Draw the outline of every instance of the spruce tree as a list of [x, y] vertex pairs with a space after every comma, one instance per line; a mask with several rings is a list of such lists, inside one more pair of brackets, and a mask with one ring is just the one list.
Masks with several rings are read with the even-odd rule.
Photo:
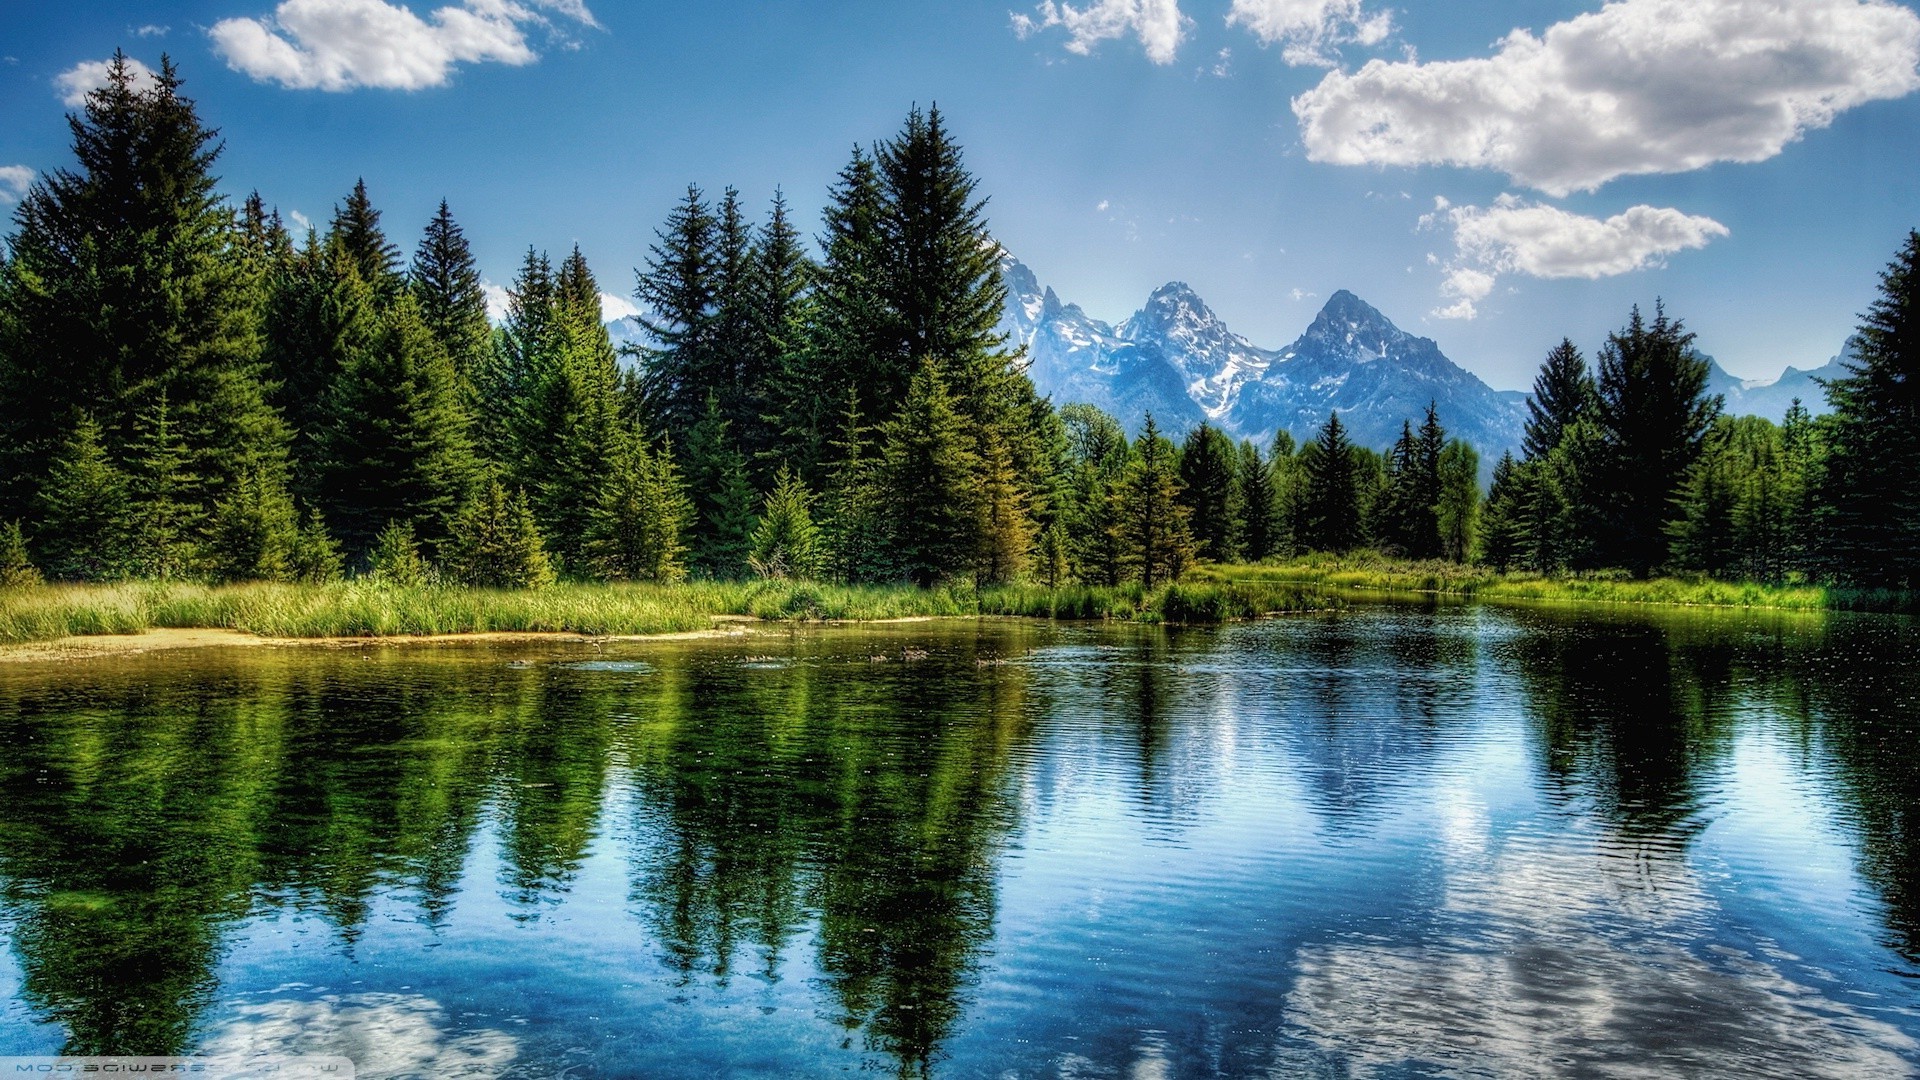
[[648, 411], [660, 428], [682, 446], [705, 412], [706, 399], [721, 383], [713, 339], [719, 286], [717, 262], [718, 228], [713, 212], [700, 189], [690, 184], [683, 202], [673, 210], [650, 249], [647, 267], [638, 273], [635, 295], [643, 312], [642, 322], [655, 344], [642, 355], [643, 389]]
[[426, 585], [430, 576], [430, 569], [418, 546], [411, 525], [396, 520], [381, 531], [370, 553], [368, 561], [368, 577], [383, 584], [401, 588], [411, 588]]
[[1237, 467], [1243, 518], [1239, 541], [1240, 557], [1249, 562], [1260, 562], [1281, 551], [1283, 529], [1280, 500], [1272, 467], [1253, 440], [1245, 440], [1240, 443]]
[[886, 400], [870, 376], [870, 364], [880, 355], [888, 323], [888, 310], [882, 289], [884, 260], [878, 225], [883, 206], [882, 188], [874, 161], [856, 146], [849, 164], [841, 171], [822, 216], [825, 231], [819, 242], [824, 256], [813, 288], [803, 350], [788, 356], [775, 389], [780, 430], [804, 472], [811, 463], [825, 460], [829, 450], [826, 444], [853, 395], [866, 395], [855, 407], [865, 415], [888, 415]]
[[1675, 517], [1675, 499], [1720, 408], [1720, 398], [1705, 394], [1709, 363], [1691, 348], [1694, 336], [1657, 304], [1655, 318], [1649, 325], [1635, 308], [1626, 327], [1612, 334], [1601, 352], [1594, 413], [1601, 441], [1597, 460], [1584, 464], [1582, 513], [1588, 532], [1599, 544], [1593, 560], [1645, 576], [1666, 560], [1669, 522]]
[[43, 583], [42, 575], [32, 562], [19, 522], [15, 521], [0, 525], [0, 589], [14, 589], [35, 587]]
[[735, 579], [746, 573], [750, 539], [757, 522], [755, 510], [759, 500], [748, 479], [746, 463], [731, 438], [728, 423], [722, 415], [717, 397], [710, 394], [701, 420], [689, 433], [684, 454], [688, 484], [693, 496], [695, 512], [689, 542], [691, 565], [704, 577]]
[[742, 448], [762, 482], [775, 459], [792, 461], [804, 480], [816, 482], [828, 448], [823, 440], [833, 434], [832, 416], [813, 416], [808, 426], [791, 427], [783, 404], [787, 381], [807, 365], [807, 324], [811, 313], [810, 292], [815, 270], [791, 221], [783, 195], [777, 190], [769, 218], [758, 232], [748, 273], [747, 294], [751, 350], [740, 374], [741, 414], [752, 422], [742, 428]]
[[511, 475], [526, 493], [552, 552], [564, 569], [585, 564], [585, 540], [595, 492], [620, 443], [616, 357], [600, 316], [599, 287], [577, 246], [563, 263], [555, 282], [552, 316], [556, 333], [553, 348], [536, 351], [524, 394], [515, 413], [515, 453]]
[[1494, 466], [1488, 498], [1481, 514], [1477, 560], [1503, 573], [1517, 565], [1523, 548], [1523, 509], [1521, 501], [1521, 483], [1517, 475], [1520, 465], [1510, 451], [1506, 451]]
[[1134, 451], [1118, 421], [1094, 406], [1071, 403], [1060, 410], [1065, 427], [1069, 466], [1062, 519], [1066, 530], [1070, 565], [1079, 580], [1111, 587], [1119, 585], [1124, 577], [1122, 532], [1118, 527], [1113, 496]]
[[523, 493], [509, 493], [497, 478], [492, 478], [466, 502], [454, 519], [444, 558], [445, 569], [452, 581], [472, 588], [538, 589], [552, 583], [554, 576], [533, 513]]
[[208, 568], [215, 580], [224, 582], [255, 581], [287, 581], [295, 579], [297, 553], [301, 545], [298, 515], [283, 482], [273, 473], [258, 471], [241, 476], [230, 493], [214, 507], [207, 557]]
[[596, 571], [611, 580], [676, 582], [686, 577], [685, 538], [693, 516], [693, 506], [682, 484], [669, 447], [655, 453], [637, 434], [632, 436], [604, 477], [588, 528], [587, 552]]
[[1430, 402], [1419, 432], [1411, 504], [1408, 509], [1413, 516], [1406, 533], [1410, 543], [1409, 553], [1413, 558], [1430, 559], [1443, 557], [1446, 547], [1440, 522], [1440, 504], [1444, 491], [1443, 456], [1448, 444], [1446, 433], [1439, 421], [1436, 404]]
[[1421, 522], [1419, 513], [1421, 457], [1420, 439], [1415, 435], [1410, 421], [1404, 421], [1402, 434], [1388, 453], [1386, 461], [1386, 483], [1373, 507], [1373, 520], [1367, 530], [1383, 548], [1410, 558], [1416, 558], [1420, 543]]
[[296, 488], [308, 493], [314, 488], [315, 441], [327, 420], [324, 411], [327, 395], [339, 373], [377, 346], [382, 324], [373, 293], [361, 277], [356, 264], [337, 243], [325, 242], [309, 231], [305, 245], [276, 277], [266, 302], [264, 355], [273, 393], [270, 399], [291, 426], [291, 451]]
[[1336, 411], [1304, 454], [1305, 488], [1303, 496], [1301, 541], [1310, 550], [1343, 553], [1356, 547], [1362, 542], [1362, 522], [1358, 471], [1351, 443]]
[[337, 580], [343, 572], [343, 558], [317, 509], [310, 509], [305, 523], [298, 531], [291, 557], [291, 580], [307, 584], [320, 584]]
[[755, 573], [764, 578], [808, 580], [818, 577], [821, 561], [819, 532], [812, 519], [811, 508], [813, 497], [802, 480], [790, 469], [782, 466], [765, 501], [762, 514], [752, 538], [749, 563]]
[[384, 307], [398, 298], [406, 284], [401, 273], [402, 258], [400, 249], [388, 240], [380, 225], [381, 213], [373, 207], [363, 178], [358, 179], [345, 201], [336, 208], [328, 233], [330, 243], [337, 245], [354, 267], [361, 279], [372, 291], [377, 304]]
[[980, 515], [979, 530], [980, 544], [975, 563], [975, 581], [982, 584], [1011, 582], [1022, 577], [1030, 565], [1035, 529], [1016, 467], [1006, 442], [993, 427], [981, 428], [977, 450], [980, 470], [978, 493]]
[[324, 422], [316, 437], [316, 497], [351, 557], [363, 560], [387, 525], [397, 521], [411, 526], [430, 551], [436, 551], [447, 534], [448, 522], [475, 480], [477, 465], [472, 451], [458, 378], [446, 353], [427, 330], [410, 295], [402, 294], [386, 313], [380, 339], [373, 348], [353, 356], [334, 381], [323, 406]]
[[190, 469], [191, 453], [171, 419], [165, 392], [137, 418], [137, 428], [130, 451], [128, 482], [132, 549], [131, 570], [141, 577], [165, 580], [187, 576], [193, 571], [205, 512], [190, 500], [197, 483]]
[[1478, 453], [1466, 441], [1454, 439], [1448, 441], [1440, 454], [1438, 463], [1439, 493], [1434, 508], [1439, 544], [1438, 556], [1457, 563], [1467, 562], [1475, 549], [1481, 521]]
[[1236, 515], [1236, 507], [1241, 501], [1233, 444], [1223, 432], [1204, 422], [1188, 434], [1179, 458], [1182, 505], [1188, 509], [1198, 557], [1216, 562], [1231, 562], [1238, 558], [1237, 538], [1242, 526]]
[[1842, 581], [1867, 587], [1920, 588], [1920, 493], [1916, 493], [1915, 477], [1920, 475], [1920, 231], [1910, 231], [1902, 248], [1881, 275], [1880, 291], [1861, 321], [1846, 362], [1848, 374], [1829, 383], [1826, 391], [1833, 411], [1824, 487], [1831, 514], [1828, 533], [1828, 552], [1835, 575]]
[[463, 405], [472, 411], [480, 404], [475, 398], [477, 381], [492, 357], [493, 335], [482, 280], [466, 237], [443, 199], [424, 231], [409, 271], [408, 282], [426, 328], [447, 354], [460, 381]]
[[203, 126], [169, 59], [151, 82], [139, 78], [125, 55], [115, 54], [104, 86], [89, 93], [81, 114], [69, 118], [78, 169], [55, 169], [43, 175], [20, 203], [0, 295], [0, 516], [18, 516], [28, 508], [77, 411], [93, 415], [108, 455], [121, 460], [138, 412], [162, 392], [191, 456], [192, 502], [205, 510], [248, 470], [284, 470], [285, 428], [263, 397], [256, 282], [232, 211], [217, 194], [211, 169], [219, 153], [213, 132]]
[[1150, 412], [1126, 469], [1111, 497], [1114, 504], [1115, 528], [1120, 536], [1122, 565], [1148, 589], [1179, 579], [1194, 558], [1194, 543], [1189, 523], [1190, 512], [1180, 499], [1181, 492], [1174, 444], [1161, 436]]
[[869, 429], [863, 425], [857, 391], [849, 388], [837, 438], [832, 441], [833, 460], [828, 464], [822, 528], [825, 573], [838, 582], [862, 582], [883, 580], [889, 575], [891, 564], [885, 533], [886, 501], [882, 490], [881, 462], [870, 446]]
[[1523, 440], [1523, 450], [1526, 461], [1543, 460], [1558, 445], [1566, 428], [1586, 414], [1595, 402], [1595, 385], [1584, 358], [1570, 340], [1564, 340], [1549, 353], [1534, 381], [1532, 393], [1527, 400], [1528, 417]]
[[974, 443], [937, 367], [927, 359], [914, 377], [900, 411], [885, 427], [884, 471], [892, 552], [906, 578], [923, 587], [966, 573], [979, 549], [982, 519], [978, 481], [980, 467]]
[[130, 507], [127, 478], [111, 461], [102, 442], [101, 426], [89, 416], [83, 416], [58, 448], [48, 468], [46, 482], [41, 486], [34, 540], [41, 567], [54, 580], [100, 581], [124, 577], [131, 569]]
[[524, 414], [542, 373], [555, 368], [564, 345], [564, 332], [558, 317], [557, 287], [549, 257], [530, 247], [509, 291], [505, 325], [496, 337], [493, 353], [477, 382], [478, 396], [488, 404], [475, 415], [480, 452], [487, 461], [512, 473], [526, 456], [539, 453], [541, 448], [521, 443], [529, 423]]

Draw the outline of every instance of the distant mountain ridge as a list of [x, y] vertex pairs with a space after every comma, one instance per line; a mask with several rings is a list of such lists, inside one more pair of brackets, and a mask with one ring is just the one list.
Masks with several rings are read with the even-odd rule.
[[[1495, 390], [1447, 357], [1434, 341], [1407, 333], [1347, 289], [1334, 292], [1299, 338], [1282, 350], [1262, 349], [1236, 333], [1185, 283], [1171, 282], [1153, 291], [1144, 305], [1117, 326], [1095, 319], [1042, 284], [1028, 266], [1005, 254], [1000, 265], [1008, 294], [999, 329], [1028, 352], [1029, 374], [1040, 392], [1059, 404], [1082, 402], [1099, 406], [1137, 433], [1147, 413], [1176, 438], [1203, 421], [1263, 443], [1284, 428], [1299, 443], [1311, 438], [1337, 409], [1356, 443], [1384, 449], [1398, 437], [1404, 420], [1418, 422], [1432, 400], [1449, 432], [1474, 444], [1488, 464], [1505, 449], [1518, 449], [1526, 415], [1524, 392]], [[1846, 374], [1838, 356], [1809, 372], [1790, 367], [1777, 380], [1738, 380], [1710, 358], [1708, 392], [1723, 395], [1728, 413], [1764, 416], [1778, 422], [1796, 396], [1816, 415], [1827, 410], [1819, 380]], [[606, 324], [616, 346], [646, 344], [646, 335], [638, 320], [629, 316]]]

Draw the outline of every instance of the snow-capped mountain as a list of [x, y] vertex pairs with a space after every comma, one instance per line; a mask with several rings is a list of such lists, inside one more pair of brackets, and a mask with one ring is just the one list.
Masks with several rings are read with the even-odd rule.
[[1790, 366], [1775, 380], [1741, 380], [1726, 371], [1710, 358], [1708, 392], [1723, 395], [1725, 412], [1734, 415], [1752, 415], [1764, 417], [1778, 423], [1782, 420], [1796, 397], [1812, 415], [1820, 415], [1830, 411], [1821, 381], [1839, 378], [1849, 374], [1839, 355], [1818, 368], [1803, 370]]
[[1155, 291], [1141, 310], [1114, 329], [1040, 285], [1030, 269], [1008, 256], [1002, 264], [1009, 295], [1001, 329], [1028, 351], [1035, 387], [1058, 403], [1086, 402], [1103, 408], [1135, 431], [1150, 410], [1161, 427], [1176, 435], [1205, 418], [1233, 434], [1265, 441], [1284, 428], [1299, 442], [1311, 437], [1337, 408], [1356, 442], [1383, 448], [1398, 437], [1403, 420], [1419, 421], [1429, 400], [1437, 403], [1447, 429], [1492, 456], [1518, 443], [1524, 417], [1523, 394], [1497, 392], [1447, 359], [1432, 341], [1404, 333], [1376, 310], [1345, 290], [1334, 294], [1306, 332], [1286, 350], [1263, 350], [1230, 330], [1187, 285], [1175, 282]]

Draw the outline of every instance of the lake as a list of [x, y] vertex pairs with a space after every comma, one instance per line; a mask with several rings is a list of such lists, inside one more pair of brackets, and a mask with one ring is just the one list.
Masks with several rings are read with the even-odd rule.
[[1920, 626], [1896, 617], [1388, 604], [1204, 630], [960, 621], [636, 643], [197, 650], [0, 669], [0, 1054], [344, 1052], [366, 1076], [679, 1077], [885, 1074], [969, 1077], [1379, 1076], [1906, 1076], [1920, 1070]]

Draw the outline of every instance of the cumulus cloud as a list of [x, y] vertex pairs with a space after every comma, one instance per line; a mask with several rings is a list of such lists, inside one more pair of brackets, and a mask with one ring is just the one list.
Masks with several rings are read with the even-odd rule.
[[1292, 102], [1309, 159], [1334, 164], [1412, 166], [1435, 164], [1496, 169], [1521, 183], [1556, 196], [1596, 188], [1621, 175], [1685, 172], [1719, 162], [1756, 162], [1773, 157], [1808, 130], [1827, 126], [1841, 112], [1869, 101], [1902, 97], [1920, 86], [1920, 15], [1889, 0], [1616, 0], [1601, 9], [1549, 27], [1541, 36], [1515, 29], [1488, 58], [1429, 63], [1373, 60], [1354, 73], [1335, 71]]
[[1730, 233], [1724, 225], [1708, 217], [1688, 215], [1676, 209], [1638, 205], [1604, 220], [1572, 213], [1557, 207], [1527, 202], [1509, 194], [1500, 196], [1491, 207], [1453, 206], [1437, 199], [1435, 211], [1420, 218], [1426, 229], [1444, 224], [1452, 228], [1456, 254], [1446, 265], [1441, 292], [1455, 303], [1432, 313], [1437, 317], [1471, 319], [1477, 314], [1476, 302], [1491, 294], [1498, 274], [1516, 273], [1546, 279], [1578, 278], [1592, 280], [1662, 265], [1666, 255], [1701, 247]]
[[1288, 64], [1333, 67], [1338, 61], [1338, 46], [1345, 44], [1376, 45], [1393, 31], [1390, 13], [1364, 11], [1360, 0], [1234, 0], [1227, 20], [1228, 24], [1244, 26], [1265, 45], [1281, 45], [1283, 58]]
[[[73, 108], [84, 108], [87, 93], [107, 85], [112, 61], [100, 60], [82, 62], [56, 76], [53, 82], [64, 105]], [[126, 62], [134, 77], [134, 84], [137, 89], [151, 86], [156, 74], [138, 60], [127, 58]]]
[[[275, 82], [288, 88], [344, 91], [362, 87], [414, 90], [446, 85], [457, 64], [495, 62], [521, 67], [539, 58], [527, 37], [527, 27], [552, 24], [531, 8], [509, 0], [465, 0], [460, 5], [437, 8], [425, 19], [406, 7], [380, 0], [283, 0], [269, 17], [225, 19], [208, 29], [216, 50], [231, 68], [262, 82]], [[597, 25], [581, 0], [545, 0], [537, 5], [588, 26]]]
[[0, 205], [9, 205], [18, 202], [28, 191], [36, 172], [27, 166], [19, 165], [0, 166]]
[[1023, 40], [1045, 29], [1060, 27], [1068, 33], [1067, 51], [1088, 56], [1099, 42], [1133, 35], [1139, 39], [1149, 60], [1157, 64], [1170, 64], [1193, 21], [1179, 11], [1178, 0], [1098, 0], [1080, 9], [1068, 4], [1046, 0], [1036, 8], [1037, 15], [1017, 13], [1011, 17], [1015, 33]]
[[628, 299], [609, 293], [601, 292], [600, 301], [603, 323], [625, 318], [637, 318], [642, 311]]
[[[507, 287], [483, 280], [482, 287], [485, 296], [490, 319], [496, 324], [504, 322], [509, 312], [511, 301], [511, 294]], [[603, 296], [603, 316], [605, 309], [605, 302]]]

